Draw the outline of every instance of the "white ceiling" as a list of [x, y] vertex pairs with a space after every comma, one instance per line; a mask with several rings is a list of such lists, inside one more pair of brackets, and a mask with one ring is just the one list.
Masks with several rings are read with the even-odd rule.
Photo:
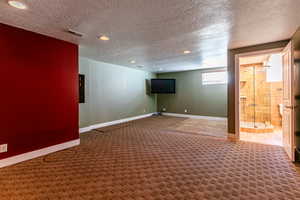
[[[170, 71], [176, 71], [212, 67], [227, 66], [227, 49], [280, 40], [290, 38], [300, 24], [300, 0], [23, 0], [28, 6], [28, 10], [19, 10], [8, 5], [6, 0], [0, 0], [0, 22], [47, 35], [75, 43], [80, 44], [80, 55], [101, 61], [131, 67], [144, 66], [143, 69], [155, 72]], [[66, 32], [68, 28], [84, 33], [83, 37], [79, 38]], [[106, 34], [112, 39], [106, 42], [98, 41], [96, 37], [101, 34]], [[184, 55], [183, 50], [191, 50], [191, 54]], [[135, 59], [137, 64], [132, 64], [128, 61]]]

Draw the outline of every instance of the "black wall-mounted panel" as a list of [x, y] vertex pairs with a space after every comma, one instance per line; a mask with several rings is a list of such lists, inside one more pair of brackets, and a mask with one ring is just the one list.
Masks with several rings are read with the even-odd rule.
[[85, 75], [79, 74], [79, 103], [85, 103]]

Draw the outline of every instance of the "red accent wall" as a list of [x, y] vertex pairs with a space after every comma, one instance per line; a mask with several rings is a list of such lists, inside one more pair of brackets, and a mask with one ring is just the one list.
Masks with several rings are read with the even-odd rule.
[[0, 24], [0, 144], [8, 144], [8, 153], [0, 153], [0, 159], [36, 150], [58, 144], [79, 138], [78, 119], [78, 46], [70, 43], [27, 31], [2, 24]]

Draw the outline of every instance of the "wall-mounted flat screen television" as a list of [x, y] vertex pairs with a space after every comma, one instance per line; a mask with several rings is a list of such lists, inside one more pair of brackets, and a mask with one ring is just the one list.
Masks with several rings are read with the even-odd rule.
[[176, 80], [174, 79], [151, 79], [151, 93], [156, 94], [169, 94], [176, 93]]

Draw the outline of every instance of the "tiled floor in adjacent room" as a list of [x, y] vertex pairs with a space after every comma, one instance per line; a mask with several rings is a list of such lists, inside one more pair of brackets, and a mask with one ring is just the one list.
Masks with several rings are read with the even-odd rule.
[[253, 142], [259, 143], [266, 144], [274, 145], [283, 146], [283, 142], [282, 131], [281, 129], [277, 129], [272, 132], [268, 133], [254, 133], [240, 132], [240, 140], [244, 141]]
[[63, 199], [82, 200], [87, 199], [124, 200], [128, 199], [139, 200], [167, 200], [180, 199], [184, 200], [221, 199], [235, 200], [240, 199], [257, 199], [261, 200], [268, 199], [280, 199], [293, 200], [300, 199], [300, 176], [295, 167], [288, 159], [282, 147], [246, 142], [230, 142], [225, 139], [171, 130], [173, 126], [182, 122], [183, 118], [161, 117], [152, 117], [93, 131], [81, 135], [81, 142], [79, 146], [28, 161], [12, 166], [0, 169], [0, 200], [32, 200]]

